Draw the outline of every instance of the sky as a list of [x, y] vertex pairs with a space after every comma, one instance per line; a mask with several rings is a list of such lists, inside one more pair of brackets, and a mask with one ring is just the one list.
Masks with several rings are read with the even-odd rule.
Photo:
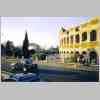
[[27, 30], [29, 42], [32, 43], [36, 43], [40, 45], [41, 47], [46, 48], [50, 48], [51, 46], [54, 47], [58, 46], [59, 42], [59, 32], [62, 26], [63, 27], [67, 29], [81, 24], [86, 22], [92, 18], [93, 17], [82, 16], [84, 17], [1, 17], [1, 43], [3, 43], [7, 41], [8, 40], [13, 41], [14, 45], [17, 46], [21, 46], [23, 42], [25, 35], [25, 33]]

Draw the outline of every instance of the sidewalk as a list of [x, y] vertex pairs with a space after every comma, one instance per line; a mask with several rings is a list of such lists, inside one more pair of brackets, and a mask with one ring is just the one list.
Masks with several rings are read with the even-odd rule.
[[[80, 70], [89, 71], [99, 71], [99, 65], [90, 65], [88, 66], [77, 63], [66, 63], [68, 64], [64, 63], [57, 63], [43, 62], [39, 62], [37, 63], [41, 66], [45, 66], [44, 67], [44, 68], [57, 69], [71, 70], [75, 70], [82, 71]], [[43, 67], [42, 67], [42, 68], [43, 68]]]

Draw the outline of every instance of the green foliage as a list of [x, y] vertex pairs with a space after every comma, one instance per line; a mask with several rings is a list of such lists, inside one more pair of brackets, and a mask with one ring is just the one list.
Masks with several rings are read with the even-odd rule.
[[15, 51], [14, 55], [16, 56], [14, 57], [18, 57], [21, 58], [22, 56], [22, 49], [18, 47], [16, 47], [14, 51]]
[[9, 56], [13, 56], [14, 52], [14, 47], [13, 42], [8, 40], [6, 44], [6, 55]]
[[38, 57], [38, 54], [36, 53], [32, 55], [33, 60], [37, 59], [35, 58]]
[[45, 60], [46, 58], [46, 54], [44, 53], [36, 53], [32, 55], [32, 57], [35, 61], [36, 58], [38, 58], [38, 60]]
[[23, 51], [23, 55], [25, 58], [29, 58], [30, 54], [29, 53], [28, 46], [29, 48], [29, 42], [27, 32], [26, 32], [24, 41], [23, 42], [23, 48], [22, 46]]

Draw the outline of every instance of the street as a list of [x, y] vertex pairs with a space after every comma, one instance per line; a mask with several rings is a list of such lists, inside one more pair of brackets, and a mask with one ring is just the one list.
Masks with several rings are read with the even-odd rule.
[[[66, 68], [66, 69], [62, 67], [57, 67], [59, 68], [55, 67], [49, 66], [48, 67], [43, 65], [38, 65], [39, 73], [40, 81], [47, 82], [98, 82], [99, 80], [99, 70], [95, 71], [97, 70], [93, 71], [84, 70], [70, 69]], [[3, 69], [4, 68], [4, 64], [0, 67]], [[8, 64], [7, 67], [10, 67]]]
[[40, 77], [40, 78], [42, 81], [53, 82], [98, 82], [99, 80], [99, 71], [83, 71], [85, 70], [81, 71], [76, 71], [78, 70], [70, 71], [72, 70], [68, 71], [70, 70], [66, 71], [68, 70], [63, 71], [65, 70], [61, 70], [47, 69], [39, 69]]

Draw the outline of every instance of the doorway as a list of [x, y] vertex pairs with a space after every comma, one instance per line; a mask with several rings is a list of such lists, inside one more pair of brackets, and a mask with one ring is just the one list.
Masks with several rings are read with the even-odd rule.
[[97, 64], [97, 53], [95, 51], [91, 51], [90, 54], [90, 63], [93, 64]]

